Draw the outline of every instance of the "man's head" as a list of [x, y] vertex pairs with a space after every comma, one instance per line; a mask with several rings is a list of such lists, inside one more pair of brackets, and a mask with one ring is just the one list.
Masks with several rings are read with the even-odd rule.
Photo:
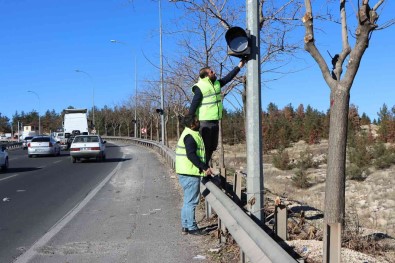
[[208, 78], [213, 82], [215, 82], [217, 78], [215, 71], [213, 70], [209, 67], [205, 67], [201, 69], [199, 73], [199, 77], [202, 79], [206, 77], [210, 77]]
[[200, 127], [200, 123], [197, 117], [193, 115], [186, 115], [183, 120], [183, 124], [184, 126], [189, 128], [195, 131], [198, 131]]

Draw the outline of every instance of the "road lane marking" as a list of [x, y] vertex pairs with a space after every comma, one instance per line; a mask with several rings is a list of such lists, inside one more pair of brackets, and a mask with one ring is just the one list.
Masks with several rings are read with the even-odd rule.
[[54, 161], [53, 164], [55, 164], [61, 162], [63, 160], [56, 160], [58, 161]]
[[[27, 263], [31, 261], [37, 254], [38, 249], [46, 244], [57, 234], [74, 218], [76, 214], [80, 212], [89, 202], [106, 184], [120, 169], [122, 165], [122, 162], [119, 162], [118, 164], [110, 174], [106, 176], [104, 180], [102, 180], [98, 186], [88, 193], [88, 195], [78, 204], [73, 208], [61, 219], [51, 227], [49, 231], [45, 234], [38, 240], [24, 253], [17, 258], [13, 263]], [[121, 157], [125, 159], [125, 154]]]
[[17, 176], [20, 174], [15, 174], [4, 178], [1, 178], [0, 181], [6, 180]]

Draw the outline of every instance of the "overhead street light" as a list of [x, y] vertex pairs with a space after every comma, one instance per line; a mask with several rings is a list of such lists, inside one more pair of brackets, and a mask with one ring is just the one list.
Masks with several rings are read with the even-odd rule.
[[[132, 120], [132, 123], [134, 123], [134, 135], [136, 139], [137, 137], [137, 60], [136, 56], [134, 56], [135, 60], [135, 105], [134, 116], [134, 120]], [[116, 40], [110, 40], [111, 43], [120, 44], [122, 44], [128, 46], [128, 44], [127, 43]], [[133, 49], [131, 49], [132, 51], [132, 55], [133, 53]]]
[[76, 68], [75, 72], [80, 73], [82, 73], [88, 76], [91, 82], [92, 86], [92, 117], [93, 125], [93, 129], [95, 129], [95, 107], [94, 98], [95, 90], [93, 80], [90, 74], [84, 71], [77, 69]]
[[41, 135], [41, 125], [40, 110], [40, 106], [41, 102], [40, 104], [40, 98], [39, 96], [36, 92], [29, 90], [26, 92], [31, 93], [36, 94], [34, 95], [38, 98], [39, 106], [38, 112], [39, 124], [39, 135]]
[[163, 112], [164, 106], [164, 96], [163, 77], [163, 61], [162, 42], [162, 24], [161, 5], [161, 0], [159, 0], [159, 17], [160, 37], [160, 83], [161, 107], [162, 111], [161, 118], [161, 127], [162, 125], [161, 134], [162, 144], [165, 145], [166, 145], [165, 138], [165, 121]]

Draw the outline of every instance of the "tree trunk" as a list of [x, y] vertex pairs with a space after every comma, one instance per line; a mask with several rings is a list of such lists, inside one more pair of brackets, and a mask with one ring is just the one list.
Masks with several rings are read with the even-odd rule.
[[157, 139], [158, 143], [160, 140], [160, 136], [159, 132], [160, 134], [159, 125], [159, 119], [157, 119], [157, 123], [156, 127], [157, 133]]
[[176, 123], [177, 137], [177, 142], [180, 137], [180, 122], [178, 116], [177, 119]]
[[327, 224], [338, 223], [343, 223], [345, 212], [345, 180], [346, 158], [346, 147], [348, 124], [349, 101], [350, 95], [347, 89], [342, 88], [338, 83], [338, 86], [331, 91], [330, 123], [328, 147], [327, 172], [325, 194], [325, 221]]

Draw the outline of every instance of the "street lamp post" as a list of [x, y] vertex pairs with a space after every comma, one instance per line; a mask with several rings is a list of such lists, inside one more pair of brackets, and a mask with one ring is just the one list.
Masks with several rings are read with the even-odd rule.
[[93, 125], [93, 129], [95, 129], [95, 110], [94, 95], [95, 91], [94, 87], [93, 80], [90, 74], [84, 71], [77, 69], [76, 68], [75, 72], [80, 73], [82, 73], [88, 76], [91, 82], [92, 86], [92, 117]]
[[[135, 55], [135, 101], [134, 118], [134, 135], [136, 139], [137, 137], [137, 59]], [[110, 40], [111, 43], [115, 43], [127, 45], [125, 42], [123, 42], [116, 40]], [[132, 52], [133, 54], [133, 51]]]
[[162, 44], [162, 26], [161, 7], [161, 0], [159, 0], [159, 14], [160, 34], [160, 81], [161, 93], [161, 107], [162, 111], [161, 118], [161, 127], [162, 125], [161, 134], [162, 144], [165, 145], [165, 135], [164, 116], [164, 97], [163, 78], [163, 63]]
[[28, 90], [27, 92], [35, 94], [37, 96], [39, 104], [38, 114], [39, 122], [39, 135], [41, 135], [41, 126], [40, 111], [40, 98], [38, 94], [36, 92]]

